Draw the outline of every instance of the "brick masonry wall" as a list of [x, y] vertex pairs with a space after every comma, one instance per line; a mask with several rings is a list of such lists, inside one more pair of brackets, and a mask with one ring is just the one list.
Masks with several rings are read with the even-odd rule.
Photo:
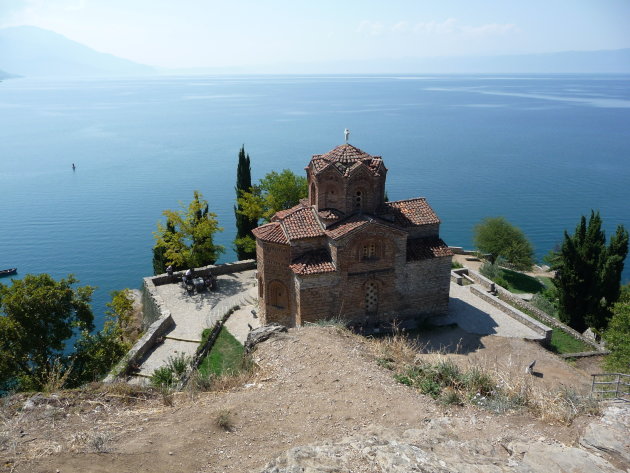
[[439, 236], [439, 224], [432, 225], [421, 225], [423, 226], [409, 228], [409, 239], [421, 238], [430, 237], [435, 237]]
[[339, 302], [342, 296], [340, 295], [341, 279], [339, 273], [327, 273], [318, 275], [295, 276], [294, 282], [296, 297], [296, 304], [299, 308], [296, 318], [296, 323], [301, 324], [312, 322], [322, 319], [328, 319], [339, 316]]
[[[259, 315], [262, 324], [277, 322], [284, 325], [293, 326], [291, 313], [295, 311], [295, 295], [292, 280], [292, 273], [289, 267], [291, 260], [291, 249], [289, 246], [258, 241], [257, 244], [257, 255], [259, 283], [262, 287], [258, 291], [263, 294], [259, 299]], [[281, 309], [269, 304], [270, 286], [273, 281], [278, 281], [285, 285], [289, 300], [289, 307]]]
[[430, 315], [446, 315], [448, 308], [450, 284], [451, 256], [434, 258], [417, 261], [408, 262], [405, 267], [405, 274], [399, 284], [404, 292], [406, 301], [406, 312], [411, 313]]

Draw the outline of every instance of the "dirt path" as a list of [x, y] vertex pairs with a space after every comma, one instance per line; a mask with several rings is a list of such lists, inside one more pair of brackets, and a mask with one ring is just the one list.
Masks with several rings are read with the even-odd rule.
[[[433, 419], [448, 417], [445, 435], [450, 439], [484, 439], [496, 446], [507, 438], [553, 438], [568, 444], [575, 443], [580, 422], [569, 427], [546, 425], [525, 414], [501, 416], [471, 407], [446, 408], [414, 390], [395, 382], [390, 371], [378, 366], [368, 349], [368, 342], [358, 337], [341, 333], [334, 328], [309, 327], [290, 331], [259, 346], [254, 356], [260, 370], [248, 384], [232, 392], [185, 394], [176, 395], [173, 407], [163, 406], [158, 399], [139, 403], [127, 408], [118, 408], [105, 402], [87, 403], [80, 408], [29, 410], [8, 419], [19, 440], [15, 448], [19, 455], [12, 454], [10, 447], [0, 450], [4, 459], [0, 471], [33, 472], [157, 473], [164, 472], [257, 472], [272, 459], [291, 447], [327, 440], [337, 440], [354, 433], [367, 433], [374, 425], [400, 432], [412, 428], [423, 429], [429, 442], [435, 441], [430, 426]], [[553, 363], [542, 357], [537, 344], [491, 336], [482, 338], [483, 348], [477, 354], [488, 362], [509, 360], [517, 355], [523, 359], [540, 358], [543, 378], [531, 378], [534, 383], [581, 383], [580, 373], [558, 361]], [[221, 428], [216, 420], [223, 411], [232, 425], [230, 432]], [[23, 463], [29, 455], [40, 456], [31, 462]], [[522, 368], [520, 360], [513, 365]]]

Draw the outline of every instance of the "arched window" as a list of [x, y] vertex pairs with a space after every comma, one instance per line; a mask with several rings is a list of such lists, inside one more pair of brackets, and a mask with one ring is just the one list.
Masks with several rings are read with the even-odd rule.
[[365, 308], [367, 313], [376, 313], [378, 306], [378, 284], [374, 281], [368, 281], [365, 286]]
[[357, 190], [355, 191], [354, 200], [354, 208], [357, 209], [361, 209], [363, 205], [363, 191], [361, 190]]
[[288, 309], [288, 292], [285, 285], [279, 281], [272, 281], [269, 285], [269, 298], [268, 303], [271, 305], [281, 309]]
[[364, 244], [362, 248], [362, 258], [365, 259], [372, 259], [376, 257], [376, 245], [373, 241], [368, 243]]
[[312, 205], [316, 205], [316, 187], [314, 183], [311, 183], [310, 190], [310, 204]]

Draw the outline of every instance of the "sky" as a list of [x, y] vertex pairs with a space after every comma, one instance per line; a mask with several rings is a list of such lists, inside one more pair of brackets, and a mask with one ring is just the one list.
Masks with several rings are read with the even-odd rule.
[[387, 0], [64, 0], [0, 0], [0, 27], [30, 25], [54, 31], [97, 50], [145, 64], [169, 68], [220, 67], [354, 60], [365, 60], [425, 57], [493, 55], [630, 48], [630, 0]]

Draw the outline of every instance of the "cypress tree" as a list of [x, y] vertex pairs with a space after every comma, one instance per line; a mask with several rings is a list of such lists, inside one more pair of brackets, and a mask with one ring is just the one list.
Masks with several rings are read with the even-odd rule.
[[554, 283], [558, 290], [559, 314], [562, 321], [580, 332], [590, 327], [600, 330], [605, 328], [611, 315], [611, 308], [619, 297], [621, 276], [628, 251], [628, 233], [621, 224], [607, 247], [605, 234], [601, 227], [602, 221], [598, 212], [592, 211], [589, 221], [583, 216], [573, 235], [569, 235], [565, 230], [563, 242], [559, 251], [552, 256], [552, 268], [557, 271]]
[[[253, 258], [255, 257], [255, 248], [251, 243], [253, 237], [251, 230], [257, 227], [258, 223], [256, 219], [252, 219], [240, 213], [242, 209], [237, 199], [237, 204], [234, 207], [236, 222], [237, 233], [235, 241], [235, 247], [239, 260]], [[250, 158], [246, 153], [243, 145], [239, 152], [238, 159], [236, 187], [235, 186], [236, 198], [241, 197], [243, 192], [248, 192], [252, 189]], [[244, 244], [249, 238], [250, 244]]]

